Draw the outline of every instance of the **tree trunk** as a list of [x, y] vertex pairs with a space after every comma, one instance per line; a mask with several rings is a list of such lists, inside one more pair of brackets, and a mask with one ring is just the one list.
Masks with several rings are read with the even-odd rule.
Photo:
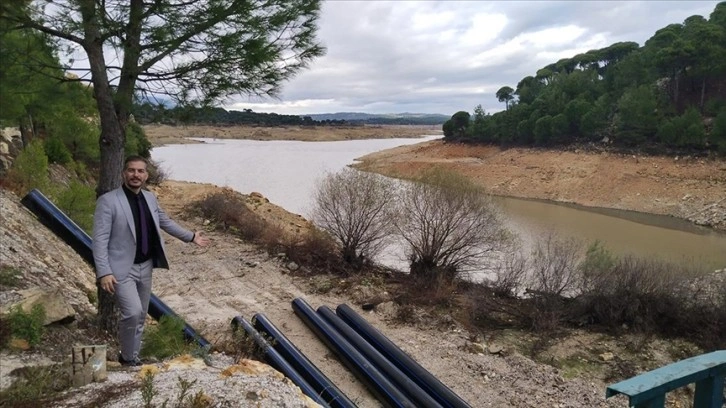
[[[101, 133], [99, 141], [100, 147], [100, 171], [96, 192], [99, 196], [120, 186], [122, 179], [122, 169], [124, 157], [125, 133], [114, 106], [114, 93], [109, 83], [103, 51], [103, 42], [98, 28], [99, 20], [98, 14], [103, 13], [103, 9], [99, 10], [93, 0], [80, 1], [83, 16], [85, 37], [83, 45], [88, 57], [89, 66], [92, 76], [93, 90], [99, 114]], [[100, 329], [105, 330], [115, 337], [118, 329], [118, 312], [113, 297], [98, 287], [98, 322]]]
[[703, 111], [704, 104], [706, 85], [706, 79], [705, 77], [702, 81], [701, 97], [700, 98], [699, 109], [702, 114]]
[[674, 79], [674, 103], [677, 111], [680, 112], [679, 105], [679, 76], [677, 72]]
[[23, 148], [27, 147], [33, 138], [33, 134], [32, 129], [24, 120], [19, 120], [19, 127], [22, 145], [22, 149]]

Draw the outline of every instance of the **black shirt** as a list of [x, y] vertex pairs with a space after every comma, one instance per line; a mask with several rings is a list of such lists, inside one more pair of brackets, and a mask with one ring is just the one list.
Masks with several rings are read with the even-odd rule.
[[[136, 251], [134, 263], [142, 263], [152, 258], [157, 248], [158, 239], [157, 232], [152, 219], [148, 205], [142, 193], [135, 194], [124, 185], [122, 187], [128, 200], [134, 220], [136, 240]], [[143, 215], [146, 219], [147, 232], [149, 251], [146, 255], [142, 254], [141, 247], [141, 238], [140, 207], [143, 210]], [[139, 204], [137, 200], [140, 200], [141, 206]]]

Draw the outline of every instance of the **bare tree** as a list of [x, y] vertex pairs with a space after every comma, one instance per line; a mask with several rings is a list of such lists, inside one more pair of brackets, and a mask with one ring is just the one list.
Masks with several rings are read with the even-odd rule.
[[518, 296], [526, 282], [530, 263], [525, 255], [520, 250], [512, 249], [504, 251], [499, 259], [495, 264], [492, 271], [493, 277], [490, 281], [489, 285], [496, 295], [509, 298]]
[[572, 295], [581, 285], [581, 275], [579, 266], [581, 259], [582, 245], [573, 239], [561, 238], [553, 232], [548, 232], [536, 245], [533, 255], [532, 287], [528, 290], [533, 294], [548, 296], [555, 296]]
[[507, 240], [508, 235], [504, 229], [498, 212], [488, 196], [484, 192], [462, 176], [439, 169], [434, 169], [427, 172], [416, 182], [406, 184], [402, 190], [399, 205], [401, 214], [396, 220], [395, 227], [405, 242], [412, 275], [422, 278], [424, 282], [432, 285], [454, 281], [464, 273], [479, 265], [487, 255], [497, 250]]
[[359, 265], [373, 258], [386, 243], [386, 239], [392, 231], [391, 222], [396, 203], [395, 190], [392, 181], [378, 175], [347, 168], [339, 172], [326, 175], [317, 187], [314, 199], [313, 220], [316, 224], [330, 233], [340, 244], [344, 261], [350, 264]]

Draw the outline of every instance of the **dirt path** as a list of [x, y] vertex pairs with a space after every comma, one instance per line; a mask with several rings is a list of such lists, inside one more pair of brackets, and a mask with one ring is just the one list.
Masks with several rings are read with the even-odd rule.
[[553, 151], [522, 148], [502, 149], [495, 147], [452, 144], [437, 140], [419, 144], [400, 147], [364, 156], [354, 167], [400, 178], [413, 178], [423, 170], [435, 166], [441, 166], [464, 175], [493, 194], [525, 198], [533, 198], [580, 204], [586, 206], [622, 209], [685, 218], [702, 225], [709, 225], [719, 229], [726, 229], [726, 160], [686, 157], [632, 156], [602, 152]]

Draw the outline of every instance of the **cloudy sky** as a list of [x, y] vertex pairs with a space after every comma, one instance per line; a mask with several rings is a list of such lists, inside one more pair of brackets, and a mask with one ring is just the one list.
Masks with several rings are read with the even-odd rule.
[[330, 0], [323, 3], [318, 36], [327, 49], [327, 54], [285, 85], [279, 99], [239, 99], [231, 101], [224, 108], [240, 110], [246, 108], [259, 112], [274, 112], [282, 114], [305, 114], [342, 112], [397, 113], [403, 112], [452, 114], [460, 110], [472, 111], [478, 103], [491, 113], [504, 109], [494, 96], [499, 88], [506, 85], [513, 87], [525, 76], [534, 75], [539, 68], [563, 58], [623, 41], [635, 41], [641, 45], [659, 29], [671, 23], [680, 23], [694, 13], [708, 18], [718, 1], [379, 1], [357, 1]]

